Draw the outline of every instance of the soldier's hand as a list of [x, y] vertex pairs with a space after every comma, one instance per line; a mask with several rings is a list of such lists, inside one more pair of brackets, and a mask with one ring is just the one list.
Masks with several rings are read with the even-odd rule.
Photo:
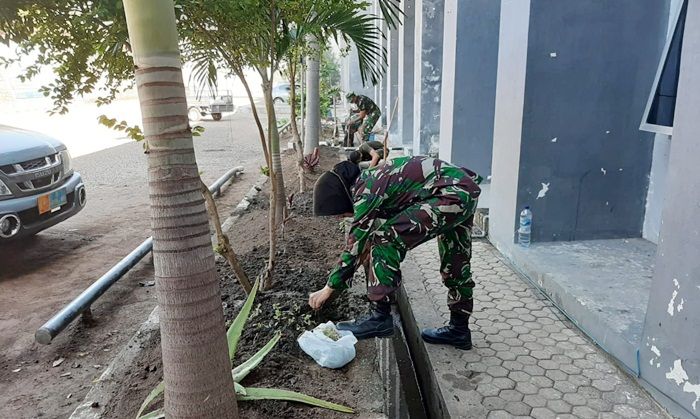
[[312, 309], [316, 310], [320, 309], [327, 300], [333, 293], [334, 290], [327, 285], [322, 289], [317, 291], [309, 295], [309, 300], [308, 302]]

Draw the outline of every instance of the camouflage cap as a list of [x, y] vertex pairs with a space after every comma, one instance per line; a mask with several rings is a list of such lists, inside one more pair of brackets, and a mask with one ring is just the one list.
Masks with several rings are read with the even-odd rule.
[[356, 96], [356, 94], [355, 93], [351, 91], [346, 94], [346, 99], [349, 100]]

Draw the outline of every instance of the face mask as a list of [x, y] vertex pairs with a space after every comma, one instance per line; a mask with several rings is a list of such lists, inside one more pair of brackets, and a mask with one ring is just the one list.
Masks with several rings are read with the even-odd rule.
[[354, 110], [358, 110], [358, 105], [355, 103], [351, 103], [350, 106], [351, 109]]

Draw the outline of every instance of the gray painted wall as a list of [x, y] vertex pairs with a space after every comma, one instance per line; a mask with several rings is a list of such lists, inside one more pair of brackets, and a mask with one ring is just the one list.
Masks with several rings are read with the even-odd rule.
[[348, 54], [343, 60], [347, 76], [347, 80], [344, 84], [346, 91], [346, 93], [352, 91], [358, 94], [365, 95], [372, 98], [374, 94], [374, 87], [369, 84], [366, 88], [363, 84], [358, 65], [359, 62], [356, 49], [352, 48]]
[[539, 0], [531, 4], [529, 37], [517, 207], [531, 206], [534, 214], [533, 241], [574, 240], [631, 237], [641, 237], [653, 142], [652, 134], [638, 131], [638, 125], [656, 69], [666, 32], [668, 0], [621, 0], [610, 2]]
[[656, 265], [647, 312], [643, 339], [640, 352], [643, 378], [671, 397], [696, 417], [700, 417], [700, 303], [700, 211], [700, 142], [697, 137], [700, 130], [700, 71], [700, 2], [691, 0], [688, 7], [683, 46], [675, 119], [669, 161], [669, 171]]
[[463, 0], [463, 1], [445, 4], [445, 17], [443, 63], [443, 76], [440, 133], [440, 157], [455, 164], [472, 169], [485, 178], [491, 174], [491, 165], [493, 145], [493, 133], [498, 57], [498, 45], [500, 13], [500, 2], [491, 0]]
[[413, 153], [424, 155], [431, 153], [437, 154], [439, 146], [441, 77], [442, 55], [443, 21], [444, 0], [416, 0], [415, 41], [415, 71], [414, 80], [415, 92], [414, 100]]
[[403, 0], [400, 4], [401, 9], [404, 14], [403, 19], [403, 23], [399, 28], [399, 43], [398, 60], [399, 64], [398, 79], [398, 90], [399, 100], [396, 123], [398, 130], [398, 135], [403, 146], [410, 149], [413, 145], [413, 111], [414, 89], [414, 68], [415, 16], [415, 0]]

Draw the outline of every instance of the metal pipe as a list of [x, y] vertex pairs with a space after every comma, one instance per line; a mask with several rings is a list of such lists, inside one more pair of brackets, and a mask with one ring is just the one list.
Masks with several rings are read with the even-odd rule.
[[[35, 341], [41, 344], [48, 344], [75, 319], [83, 312], [89, 309], [92, 304], [152, 250], [153, 240], [150, 236], [134, 250], [116, 264], [110, 270], [97, 280], [49, 320], [35, 332]], [[243, 172], [243, 167], [239, 166], [228, 171], [208, 188], [213, 193], [219, 193], [223, 185], [231, 178]]]
[[220, 191], [222, 186], [232, 178], [243, 172], [244, 170], [243, 166], [238, 166], [228, 171], [221, 177], [212, 184], [209, 188], [210, 192], [215, 195], [220, 195]]

